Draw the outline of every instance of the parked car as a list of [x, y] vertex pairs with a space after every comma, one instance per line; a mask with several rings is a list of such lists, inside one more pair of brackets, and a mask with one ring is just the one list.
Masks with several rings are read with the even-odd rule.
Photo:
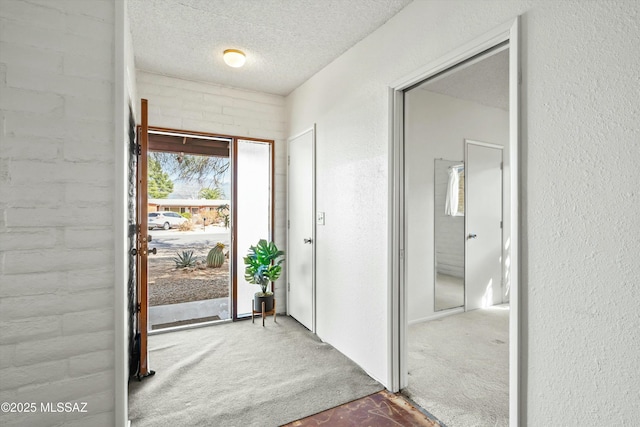
[[166, 230], [172, 228], [177, 227], [188, 220], [179, 214], [174, 212], [165, 211], [163, 212], [152, 212], [148, 213], [148, 226], [149, 230], [156, 228], [162, 228]]

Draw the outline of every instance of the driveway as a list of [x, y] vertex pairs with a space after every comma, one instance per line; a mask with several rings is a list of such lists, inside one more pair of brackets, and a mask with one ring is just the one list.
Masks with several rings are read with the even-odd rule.
[[230, 230], [223, 227], [207, 226], [205, 231], [200, 225], [199, 229], [190, 231], [182, 231], [175, 229], [166, 230], [158, 229], [150, 230], [149, 233], [152, 237], [149, 247], [154, 248], [172, 250], [184, 249], [198, 247], [213, 247], [216, 243], [222, 242], [229, 248], [230, 240]]

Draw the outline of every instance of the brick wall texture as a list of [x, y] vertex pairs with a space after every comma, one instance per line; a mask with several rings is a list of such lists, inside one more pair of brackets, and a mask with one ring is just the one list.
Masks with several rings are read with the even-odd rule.
[[[114, 246], [113, 238], [114, 163], [114, 65], [114, 2], [108, 1], [0, 0], [0, 389], [0, 402], [33, 402], [38, 404], [38, 413], [0, 413], [0, 426], [74, 425], [110, 426], [114, 424]], [[41, 402], [87, 402], [86, 413], [41, 413]]]

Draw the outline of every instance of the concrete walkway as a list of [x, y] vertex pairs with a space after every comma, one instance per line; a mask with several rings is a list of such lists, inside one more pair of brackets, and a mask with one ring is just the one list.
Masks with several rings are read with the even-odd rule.
[[222, 321], [230, 318], [229, 297], [189, 302], [149, 307], [149, 324], [151, 329], [155, 325], [214, 316], [218, 316]]

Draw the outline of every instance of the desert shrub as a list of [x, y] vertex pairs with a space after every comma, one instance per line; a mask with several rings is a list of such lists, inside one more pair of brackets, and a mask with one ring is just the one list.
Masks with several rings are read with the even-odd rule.
[[223, 223], [225, 228], [229, 228], [230, 224], [230, 213], [229, 204], [224, 204], [226, 205], [222, 205], [217, 208], [217, 215], [221, 223], [222, 222]]
[[211, 210], [207, 208], [201, 208], [198, 213], [197, 216], [198, 214], [199, 219], [197, 223], [199, 225], [210, 225], [215, 223], [216, 222], [217, 214], [215, 210]]
[[178, 226], [178, 229], [181, 231], [189, 231], [193, 230], [194, 226], [193, 222], [190, 220], [188, 220]]
[[174, 257], [173, 260], [176, 264], [176, 268], [180, 268], [193, 267], [196, 262], [196, 258], [194, 255], [194, 251], [182, 251], [182, 253], [177, 252], [177, 257]]
[[189, 212], [184, 212], [179, 214], [185, 218], [190, 220], [192, 217], [191, 213]]
[[199, 214], [194, 214], [191, 220], [192, 221], [194, 225], [202, 225], [203, 223], [203, 219], [201, 215]]

